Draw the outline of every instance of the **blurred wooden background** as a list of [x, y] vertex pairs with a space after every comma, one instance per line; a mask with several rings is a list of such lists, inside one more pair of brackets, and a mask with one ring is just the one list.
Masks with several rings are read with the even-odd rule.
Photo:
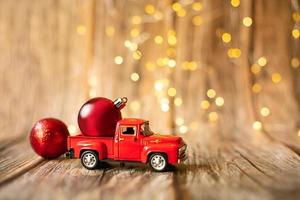
[[[102, 96], [112, 99], [124, 96], [129, 97], [129, 103], [123, 111], [124, 116], [145, 118], [150, 120], [154, 131], [181, 135], [191, 143], [191, 158], [186, 168], [178, 174], [166, 174], [156, 179], [169, 180], [168, 176], [177, 176], [183, 179], [188, 170], [192, 170], [201, 161], [204, 172], [207, 162], [214, 172], [216, 166], [210, 163], [228, 162], [222, 143], [230, 144], [229, 149], [238, 149], [230, 143], [247, 144], [239, 152], [251, 152], [254, 160], [261, 158], [271, 159], [268, 163], [256, 164], [250, 159], [250, 166], [242, 171], [252, 170], [252, 164], [265, 173], [264, 168], [273, 172], [268, 176], [283, 177], [289, 177], [289, 169], [295, 169], [291, 177], [300, 172], [299, 154], [300, 150], [300, 31], [300, 0], [203, 0], [197, 1], [187, 0], [177, 1], [165, 0], [161, 1], [63, 0], [18, 0], [0, 0], [0, 139], [2, 143], [1, 167], [3, 177], [12, 172], [14, 177], [22, 172], [7, 171], [7, 167], [18, 168], [18, 161], [8, 164], [6, 152], [20, 152], [16, 150], [8, 150], [12, 144], [20, 143], [29, 150], [27, 143], [27, 136], [34, 122], [43, 117], [54, 117], [65, 121], [72, 133], [77, 131], [77, 116], [80, 106], [88, 99], [95, 96]], [[274, 196], [280, 197], [297, 186], [293, 183], [291, 187]], [[260, 192], [258, 197], [273, 198], [272, 193]], [[18, 155], [22, 161], [32, 159], [32, 152], [27, 156]], [[183, 194], [187, 193], [185, 186], [178, 186], [174, 183], [175, 190], [181, 188]], [[226, 197], [232, 199], [236, 190], [232, 189]], [[8, 189], [2, 189], [2, 193], [16, 187], [16, 183]], [[51, 160], [48, 165], [55, 166]], [[191, 180], [185, 180], [189, 186]], [[182, 197], [175, 193], [175, 198]], [[245, 195], [248, 199], [253, 197]]]

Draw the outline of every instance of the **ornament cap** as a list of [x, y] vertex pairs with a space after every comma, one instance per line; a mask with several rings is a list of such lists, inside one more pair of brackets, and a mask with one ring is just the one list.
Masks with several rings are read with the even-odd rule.
[[121, 97], [118, 98], [113, 102], [115, 107], [119, 109], [120, 110], [125, 107], [128, 100], [128, 98], [126, 97], [119, 98]]

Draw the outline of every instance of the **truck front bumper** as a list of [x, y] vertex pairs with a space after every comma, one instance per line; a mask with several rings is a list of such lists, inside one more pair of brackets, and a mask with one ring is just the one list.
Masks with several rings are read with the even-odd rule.
[[180, 163], [184, 162], [187, 158], [187, 145], [186, 144], [182, 146], [178, 151], [178, 163]]

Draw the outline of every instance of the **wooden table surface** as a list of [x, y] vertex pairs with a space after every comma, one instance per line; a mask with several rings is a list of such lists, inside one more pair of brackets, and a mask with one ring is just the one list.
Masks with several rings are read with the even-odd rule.
[[[299, 62], [300, 48], [298, 35], [300, 6], [299, 0], [266, 1], [243, 0], [234, 8], [228, 0], [201, 0], [201, 11], [192, 10], [192, 1], [165, 1], [157, 0], [145, 1], [88, 0], [84, 1], [64, 0], [45, 0], [41, 1], [23, 0], [0, 1], [0, 200], [19, 199], [88, 199], [229, 199], [300, 199], [300, 67]], [[181, 128], [188, 130], [183, 136], [188, 145], [188, 160], [173, 171], [162, 173], [153, 172], [145, 165], [128, 164], [124, 166], [114, 163], [99, 170], [89, 171], [81, 166], [80, 160], [60, 158], [53, 160], [45, 160], [37, 156], [30, 147], [27, 136], [34, 122], [45, 117], [54, 117], [62, 120], [69, 126], [77, 127], [77, 113], [82, 104], [95, 95], [113, 99], [125, 96], [129, 99], [128, 106], [122, 110], [124, 116], [149, 119], [154, 130], [179, 134]], [[171, 10], [174, 2], [182, 3], [185, 17], [180, 16]], [[145, 12], [146, 5], [153, 5], [157, 13], [152, 17]], [[123, 45], [129, 41], [138, 46], [135, 52]], [[252, 26], [245, 26], [243, 22], [248, 15], [253, 21]], [[163, 44], [155, 44], [155, 36], [163, 36]], [[176, 89], [176, 96], [167, 95], [172, 86]], [[176, 45], [168, 43], [169, 35], [175, 37]], [[222, 105], [216, 105], [216, 97], [224, 98]], [[224, 32], [231, 37], [229, 42], [223, 42]], [[131, 37], [133, 29], [140, 32], [138, 37]], [[131, 76], [137, 73], [140, 77], [138, 81], [133, 81]], [[200, 19], [202, 25], [193, 25], [194, 19]], [[255, 121], [261, 131], [255, 131], [252, 127]], [[119, 65], [115, 61], [120, 55], [123, 63]], [[188, 63], [192, 64], [195, 69], [183, 67]], [[169, 65], [171, 60], [176, 62], [176, 68]], [[167, 102], [168, 113], [161, 106]], [[138, 59], [134, 59], [135, 53], [143, 55]], [[268, 110], [267, 114], [260, 114], [263, 108]], [[140, 24], [131, 23], [135, 17]], [[159, 64], [160, 59], [164, 63], [166, 58], [168, 64]], [[185, 123], [176, 124], [177, 118]], [[214, 91], [212, 95], [207, 95], [209, 91]], [[195, 124], [200, 127], [193, 130]], [[176, 98], [180, 105], [175, 105]], [[230, 56], [231, 51], [236, 55]], [[202, 103], [209, 104], [203, 107]]]
[[17, 141], [9, 141], [1, 143], [0, 184], [0, 199], [133, 199], [254, 199], [300, 199], [300, 157], [294, 150], [279, 142], [271, 139], [261, 132], [251, 132], [252, 137], [246, 137], [246, 133], [239, 139], [232, 140], [223, 138], [216, 127], [202, 127], [201, 134], [188, 134], [183, 136], [188, 144], [188, 160], [184, 163], [177, 166], [173, 171], [161, 173], [152, 172], [148, 166], [137, 164], [126, 164], [122, 166], [116, 163], [111, 163], [98, 170], [88, 170], [82, 167], [79, 159], [69, 159], [61, 158], [53, 160], [44, 160], [35, 155], [31, 149], [27, 139], [21, 139]]

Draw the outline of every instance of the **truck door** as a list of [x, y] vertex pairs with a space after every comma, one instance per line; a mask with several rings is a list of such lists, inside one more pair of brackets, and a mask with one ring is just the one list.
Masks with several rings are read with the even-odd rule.
[[138, 127], [133, 125], [131, 126], [121, 126], [119, 138], [119, 159], [122, 160], [140, 160], [140, 141], [139, 141], [137, 132]]

